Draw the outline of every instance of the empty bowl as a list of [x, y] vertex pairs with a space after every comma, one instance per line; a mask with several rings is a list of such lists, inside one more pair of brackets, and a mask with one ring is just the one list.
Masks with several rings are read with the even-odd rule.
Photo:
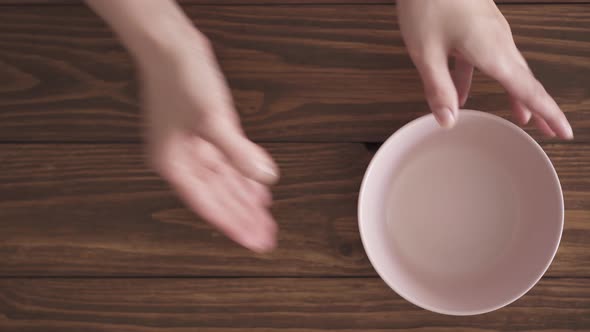
[[562, 233], [564, 208], [562, 193], [558, 177], [549, 159], [540, 146], [519, 127], [497, 116], [472, 110], [461, 110], [456, 126], [451, 130], [441, 129], [432, 115], [423, 116], [411, 122], [396, 132], [381, 146], [368, 167], [361, 186], [358, 206], [359, 228], [365, 250], [373, 266], [385, 282], [402, 297], [420, 307], [443, 314], [468, 315], [484, 313], [503, 307], [519, 298], [535, 285], [548, 268], [557, 250]]

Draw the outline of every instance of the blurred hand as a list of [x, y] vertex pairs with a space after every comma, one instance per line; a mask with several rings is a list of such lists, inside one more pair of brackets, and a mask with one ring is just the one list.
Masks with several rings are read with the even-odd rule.
[[208, 41], [195, 30], [182, 44], [189, 45], [181, 52], [172, 52], [164, 56], [145, 53], [138, 59], [141, 83], [141, 98], [148, 122], [147, 138], [151, 159], [155, 168], [172, 186], [184, 202], [194, 211], [235, 241], [252, 250], [262, 252], [270, 250], [274, 247], [277, 227], [268, 209], [272, 199], [268, 186], [278, 180], [277, 168], [269, 155], [261, 148], [246, 138], [241, 128], [231, 96]]
[[[573, 132], [565, 116], [551, 96], [547, 93], [542, 85], [533, 75], [523, 57], [515, 45], [509, 25], [492, 0], [398, 0], [397, 7], [402, 34], [410, 55], [422, 78], [428, 103], [438, 122], [444, 127], [452, 127], [459, 115], [457, 110], [464, 105], [468, 97], [474, 66], [499, 82], [506, 90], [510, 98], [514, 117], [519, 124], [526, 125], [532, 117], [536, 125], [545, 135], [569, 139], [573, 139]], [[454, 71], [450, 72], [448, 64], [448, 57], [454, 57]]]

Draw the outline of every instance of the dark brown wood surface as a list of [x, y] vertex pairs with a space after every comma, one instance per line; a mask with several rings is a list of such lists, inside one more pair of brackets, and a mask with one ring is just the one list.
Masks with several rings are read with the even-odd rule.
[[4, 324], [6, 332], [133, 331], [202, 331], [209, 332], [242, 331], [275, 331], [281, 329], [300, 332], [337, 331], [473, 331], [577, 331], [587, 329], [590, 324], [590, 279], [544, 279], [524, 297], [508, 307], [489, 314], [463, 317], [444, 316], [419, 309], [397, 296], [378, 278], [352, 279], [262, 279], [105, 279], [99, 280], [77, 279], [58, 280], [52, 279], [0, 279], [0, 326]]
[[[273, 141], [381, 141], [406, 122], [428, 112], [419, 78], [406, 53], [397, 28], [394, 6], [326, 6], [218, 6], [188, 7], [187, 11], [212, 40], [231, 86], [247, 132], [256, 140]], [[0, 106], [0, 140], [19, 141], [139, 141], [140, 134], [132, 66], [127, 56], [108, 30], [90, 11], [81, 6], [7, 7], [0, 9]], [[502, 7], [513, 27], [517, 41], [540, 79], [559, 102], [571, 120], [578, 141], [590, 141], [590, 5], [507, 5]], [[485, 110], [507, 116], [508, 102], [501, 87], [482, 75], [477, 75], [467, 107]]]
[[[371, 276], [376, 275], [365, 256], [358, 233], [356, 214], [356, 202], [362, 174], [372, 154], [361, 144], [319, 144], [275, 143], [265, 145], [277, 160], [284, 176], [274, 191], [275, 201], [273, 211], [281, 227], [279, 248], [273, 254], [258, 257], [232, 243], [185, 210], [163, 183], [145, 168], [139, 145], [3, 145], [0, 151], [0, 220], [7, 221], [0, 223], [0, 275], [29, 276], [58, 275], [101, 276], [208, 276], [226, 275], [237, 276]], [[590, 150], [586, 144], [549, 144], [543, 146], [555, 164], [563, 186], [567, 210], [564, 235], [558, 254], [548, 274], [554, 276], [590, 277]]]
[[[358, 234], [356, 206], [361, 177], [377, 145], [403, 124], [428, 111], [421, 90], [421, 84], [402, 44], [391, 0], [218, 0], [185, 0], [184, 8], [211, 39], [227, 76], [248, 134], [269, 149], [282, 168], [282, 181], [275, 187], [273, 212], [280, 225], [279, 248], [270, 255], [255, 255], [232, 243], [185, 209], [164, 182], [146, 167], [140, 141], [140, 122], [132, 62], [107, 28], [77, 0], [0, 0], [0, 332], [73, 331], [202, 331], [206, 332], [287, 330], [292, 332], [413, 330], [418, 331], [590, 331], [590, 1], [508, 0], [501, 8], [512, 25], [516, 40], [535, 72], [565, 110], [575, 130], [576, 141], [567, 143], [545, 140], [531, 130], [555, 164], [564, 192], [566, 209], [564, 235], [558, 252], [546, 276], [524, 298], [494, 313], [470, 317], [442, 316], [417, 308], [393, 293], [377, 276], [366, 257]], [[468, 106], [508, 117], [507, 102], [500, 86], [478, 73]]]
[[[254, 4], [261, 5], [303, 4], [307, 5], [328, 4], [338, 5], [343, 4], [360, 4], [364, 5], [385, 4], [394, 4], [396, 0], [177, 0], [180, 4], [197, 5], [250, 5]], [[50, 5], [73, 4], [80, 4], [84, 0], [0, 0], [0, 5], [4, 4], [11, 5]], [[533, 3], [590, 3], [590, 0], [495, 0], [496, 3], [526, 4]]]

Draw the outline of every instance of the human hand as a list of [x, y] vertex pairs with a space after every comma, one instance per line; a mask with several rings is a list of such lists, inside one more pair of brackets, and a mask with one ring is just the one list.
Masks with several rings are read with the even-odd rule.
[[[410, 55], [422, 78], [428, 103], [438, 122], [444, 127], [452, 127], [459, 115], [457, 110], [464, 105], [469, 93], [474, 66], [499, 82], [509, 94], [513, 114], [518, 124], [525, 125], [532, 118], [538, 128], [546, 135], [569, 139], [573, 139], [573, 131], [565, 116], [557, 104], [531, 72], [525, 60], [515, 45], [509, 25], [492, 0], [397, 0], [397, 7], [401, 31]], [[448, 57], [454, 57], [455, 67], [451, 74], [448, 65]]]
[[261, 148], [247, 139], [242, 130], [231, 96], [208, 41], [196, 28], [174, 0], [86, 0], [89, 6], [110, 25], [138, 64], [141, 87], [141, 100], [148, 128], [146, 138], [151, 161], [155, 168], [172, 186], [190, 208], [232, 239], [246, 247], [258, 252], [268, 251], [275, 246], [277, 226], [268, 210], [272, 197], [267, 186], [278, 180], [278, 170], [271, 157]]
[[180, 50], [158, 54], [147, 52], [138, 58], [141, 86], [141, 99], [147, 122], [147, 139], [151, 161], [159, 174], [169, 182], [181, 198], [191, 209], [239, 244], [257, 252], [265, 252], [275, 247], [277, 226], [268, 210], [272, 199], [268, 186], [278, 180], [278, 170], [271, 158], [263, 149], [246, 138], [241, 128], [230, 93], [207, 39], [195, 30], [188, 34], [185, 41], [176, 45], [189, 45]]

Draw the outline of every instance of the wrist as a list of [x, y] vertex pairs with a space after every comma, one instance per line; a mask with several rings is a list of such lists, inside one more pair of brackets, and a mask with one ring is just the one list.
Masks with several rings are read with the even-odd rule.
[[180, 7], [172, 0], [85, 0], [94, 10], [111, 26], [127, 49], [138, 62], [148, 62], [152, 59], [160, 59], [182, 53], [188, 53], [182, 49], [199, 47], [199, 45], [207, 45], [206, 39], [193, 25], [190, 19], [185, 15]]
[[199, 31], [190, 24], [179, 24], [179, 22], [160, 22], [157, 27], [144, 31], [133, 37], [126, 44], [130, 52], [138, 64], [153, 63], [153, 61], [161, 61], [162, 59], [179, 60], [189, 53], [195, 54], [194, 50], [209, 51], [210, 47], [207, 38]]

